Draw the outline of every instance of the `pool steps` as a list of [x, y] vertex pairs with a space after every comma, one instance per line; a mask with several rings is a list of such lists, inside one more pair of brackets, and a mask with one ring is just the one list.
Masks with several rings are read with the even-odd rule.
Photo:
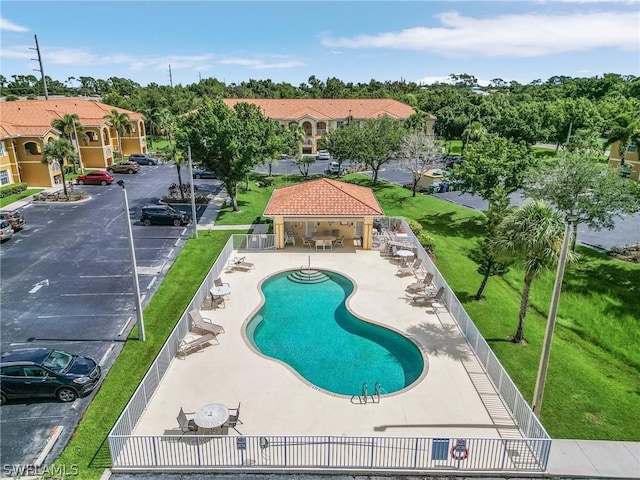
[[322, 272], [317, 270], [311, 269], [304, 267], [289, 274], [287, 277], [290, 280], [297, 283], [310, 284], [315, 284], [324, 282], [329, 280], [329, 276]]

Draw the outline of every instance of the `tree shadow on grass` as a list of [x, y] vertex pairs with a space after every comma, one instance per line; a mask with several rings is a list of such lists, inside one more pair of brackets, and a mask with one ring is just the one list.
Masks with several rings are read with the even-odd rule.
[[416, 220], [429, 232], [432, 232], [443, 236], [467, 238], [482, 237], [484, 234], [484, 229], [483, 222], [481, 217], [471, 217], [459, 218], [456, 213], [450, 212], [444, 212], [446, 213], [428, 214]]
[[575, 265], [568, 266], [564, 278], [563, 287], [564, 291], [586, 296], [592, 294], [603, 295], [613, 299], [602, 313], [612, 316], [638, 316], [638, 299], [640, 295], [640, 274], [637, 268], [627, 268], [624, 262], [606, 256], [600, 253], [587, 248], [581, 248], [579, 252], [584, 261], [578, 260]]

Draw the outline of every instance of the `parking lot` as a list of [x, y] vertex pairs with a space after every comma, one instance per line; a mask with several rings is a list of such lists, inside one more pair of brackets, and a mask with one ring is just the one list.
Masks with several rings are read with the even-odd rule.
[[[35, 347], [57, 348], [93, 358], [101, 364], [105, 373], [114, 361], [135, 321], [133, 287], [122, 189], [115, 182], [110, 186], [82, 186], [91, 199], [73, 204], [32, 203], [21, 209], [27, 221], [26, 227], [0, 248], [1, 278], [0, 326], [2, 351], [16, 348]], [[143, 306], [147, 304], [187, 239], [192, 227], [155, 226], [145, 227], [139, 221], [141, 207], [146, 204], [157, 203], [177, 177], [174, 165], [164, 164], [156, 166], [143, 166], [138, 174], [115, 174], [116, 180], [124, 179], [128, 196]], [[51, 452], [50, 458], [57, 455], [65, 445], [90, 400], [91, 396], [70, 403], [60, 403], [54, 399], [9, 401], [0, 411], [1, 432], [0, 441], [0, 458], [3, 465], [25, 465], [34, 463], [49, 441], [61, 432]], [[221, 188], [215, 180], [197, 180], [195, 185], [201, 185], [203, 192], [214, 194]], [[177, 207], [191, 214], [190, 205]], [[205, 210], [201, 206], [198, 216]]]

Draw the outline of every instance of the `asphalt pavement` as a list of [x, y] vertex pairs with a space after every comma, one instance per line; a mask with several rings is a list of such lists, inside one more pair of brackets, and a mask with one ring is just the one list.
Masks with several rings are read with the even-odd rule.
[[[37, 347], [57, 348], [92, 358], [101, 364], [104, 376], [119, 353], [136, 320], [123, 191], [115, 182], [110, 186], [81, 186], [91, 197], [86, 201], [71, 203], [28, 203], [21, 209], [27, 223], [25, 228], [0, 247], [1, 277], [0, 327], [2, 351], [18, 348]], [[153, 226], [145, 227], [139, 221], [141, 206], [159, 201], [167, 193], [169, 185], [177, 180], [175, 168], [170, 163], [156, 166], [143, 166], [138, 174], [114, 174], [117, 180], [124, 179], [130, 208], [128, 214], [131, 219], [143, 308], [153, 295], [194, 227]], [[0, 409], [0, 462], [4, 465], [32, 465], [50, 444], [54, 445], [47, 458], [55, 458], [67, 442], [94, 394], [71, 403], [61, 403], [54, 399], [30, 400], [11, 400]], [[214, 194], [221, 188], [216, 180], [195, 180], [202, 192]], [[177, 205], [191, 215], [190, 205]], [[206, 207], [199, 207], [199, 216]]]

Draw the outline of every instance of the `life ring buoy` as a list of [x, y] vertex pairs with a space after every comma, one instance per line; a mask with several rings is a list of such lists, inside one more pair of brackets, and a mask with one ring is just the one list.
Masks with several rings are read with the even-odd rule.
[[460, 460], [465, 460], [468, 456], [468, 448], [465, 448], [463, 452], [457, 450], [455, 445], [451, 448], [450, 453], [452, 458], [459, 461]]

